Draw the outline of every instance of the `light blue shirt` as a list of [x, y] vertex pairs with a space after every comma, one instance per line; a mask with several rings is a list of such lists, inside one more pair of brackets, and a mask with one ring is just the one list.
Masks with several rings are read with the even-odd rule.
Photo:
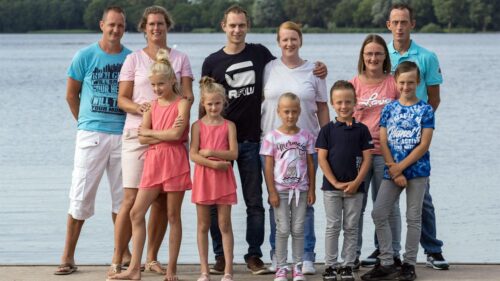
[[401, 55], [398, 51], [394, 49], [393, 40], [387, 45], [389, 53], [392, 67], [391, 71], [393, 75], [397, 67], [401, 62], [408, 61], [414, 62], [418, 65], [420, 72], [420, 83], [417, 88], [417, 97], [421, 100], [427, 102], [428, 100], [427, 87], [429, 86], [442, 84], [443, 80], [438, 59], [436, 54], [418, 45], [412, 40], [409, 48], [407, 52]]
[[78, 129], [113, 134], [122, 134], [125, 118], [124, 112], [119, 109], [117, 104], [118, 90], [118, 77], [123, 63], [126, 57], [131, 51], [122, 46], [122, 51], [117, 54], [108, 54], [99, 47], [98, 42], [78, 51], [74, 57], [71, 64], [68, 69], [67, 74], [69, 77], [82, 83], [80, 95], [80, 103], [78, 119]]

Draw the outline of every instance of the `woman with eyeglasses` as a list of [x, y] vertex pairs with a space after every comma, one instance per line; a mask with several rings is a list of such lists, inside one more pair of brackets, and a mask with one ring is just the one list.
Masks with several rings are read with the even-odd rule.
[[[377, 259], [378, 253], [378, 243], [375, 235], [375, 251], [365, 260], [358, 263], [362, 245], [363, 216], [367, 201], [369, 187], [371, 186], [372, 201], [375, 201], [383, 176], [385, 163], [380, 150], [380, 141], [379, 124], [381, 112], [385, 105], [395, 100], [399, 97], [394, 78], [391, 74], [391, 63], [386, 42], [381, 36], [374, 34], [370, 34], [365, 39], [360, 50], [358, 64], [358, 75], [353, 78], [350, 82], [354, 85], [356, 92], [357, 104], [355, 108], [354, 116], [355, 120], [359, 121], [368, 126], [375, 147], [372, 152], [372, 164], [364, 182], [365, 186], [365, 190], [362, 210], [359, 223], [357, 258], [354, 267], [374, 265]], [[393, 211], [390, 216], [390, 222], [393, 239], [393, 246], [395, 262], [400, 261], [399, 257], [401, 234], [401, 222], [399, 209], [399, 205], [395, 204]]]

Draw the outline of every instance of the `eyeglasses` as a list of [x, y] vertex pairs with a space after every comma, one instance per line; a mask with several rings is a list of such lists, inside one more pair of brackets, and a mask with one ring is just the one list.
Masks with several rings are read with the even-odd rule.
[[373, 56], [377, 57], [381, 57], [385, 56], [385, 53], [377, 52], [373, 53], [375, 52], [366, 52], [362, 54], [366, 57], [373, 57]]

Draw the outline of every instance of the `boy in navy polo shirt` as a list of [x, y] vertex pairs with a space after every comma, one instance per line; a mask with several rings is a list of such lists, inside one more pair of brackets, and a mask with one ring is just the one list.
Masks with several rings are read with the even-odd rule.
[[[363, 181], [368, 171], [371, 160], [370, 150], [374, 148], [371, 136], [367, 127], [353, 118], [353, 112], [356, 101], [354, 86], [349, 82], [341, 80], [335, 83], [330, 91], [332, 105], [337, 115], [335, 122], [330, 122], [321, 129], [316, 144], [318, 152], [318, 162], [324, 174], [324, 180], [322, 185], [326, 217], [325, 248], [325, 264], [326, 268], [323, 277], [324, 281], [337, 280], [337, 272], [340, 276], [340, 279], [346, 281], [354, 280], [352, 269], [356, 257], [358, 224], [361, 211], [364, 189]], [[345, 260], [338, 262], [338, 238], [343, 225], [344, 241], [341, 257]]]

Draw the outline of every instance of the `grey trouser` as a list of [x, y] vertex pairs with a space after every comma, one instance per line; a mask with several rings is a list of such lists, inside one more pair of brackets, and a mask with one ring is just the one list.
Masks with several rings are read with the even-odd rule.
[[[363, 219], [368, 197], [368, 191], [370, 188], [372, 202], [375, 202], [377, 197], [378, 191], [382, 181], [384, 172], [385, 162], [381, 155], [372, 155], [372, 160], [370, 168], [364, 181], [366, 194], [364, 192], [363, 205], [359, 221], [357, 257], [361, 255], [362, 244], [363, 240], [362, 236], [363, 234]], [[396, 201], [392, 212], [389, 217], [389, 222], [391, 229], [393, 239], [392, 244], [394, 257], [399, 257], [401, 248], [401, 217], [399, 207], [399, 201]], [[374, 234], [374, 240], [375, 248], [378, 249], [379, 245], [376, 234]]]
[[301, 262], [304, 250], [304, 226], [307, 203], [307, 192], [300, 192], [298, 204], [296, 204], [295, 192], [289, 205], [289, 191], [279, 193], [280, 203], [278, 207], [274, 208], [274, 212], [276, 225], [276, 235], [275, 250], [278, 268], [285, 267], [287, 264], [288, 248], [288, 238], [291, 233], [292, 239], [292, 255], [294, 264]]
[[394, 263], [393, 258], [392, 235], [389, 221], [389, 217], [396, 201], [399, 201], [399, 197], [402, 191], [406, 190], [407, 206], [406, 214], [407, 222], [407, 233], [404, 258], [404, 262], [415, 265], [416, 261], [421, 233], [421, 219], [422, 207], [425, 191], [428, 184], [428, 177], [420, 177], [409, 180], [406, 188], [402, 188], [398, 186], [391, 180], [384, 179], [381, 185], [373, 208], [372, 215], [375, 226], [380, 248], [380, 253], [379, 258], [382, 265], [390, 265]]
[[[323, 197], [324, 201], [326, 220], [325, 245], [325, 265], [334, 267], [345, 266], [353, 267], [356, 256], [358, 233], [358, 225], [363, 199], [363, 193], [350, 194], [346, 194], [342, 191], [324, 191]], [[341, 229], [344, 231], [344, 241], [341, 256], [343, 263], [338, 263], [338, 242]]]

